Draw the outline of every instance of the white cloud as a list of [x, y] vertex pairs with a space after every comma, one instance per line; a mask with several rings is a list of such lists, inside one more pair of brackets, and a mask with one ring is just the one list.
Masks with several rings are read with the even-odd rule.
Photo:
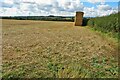
[[[80, 1], [82, 0], [2, 0], [4, 1], [0, 1], [0, 5], [1, 3], [2, 5], [0, 8], [0, 15], [14, 15], [12, 16], [19, 15], [19, 16], [22, 15], [26, 16], [30, 15], [34, 15], [32, 16], [37, 15], [35, 16], [48, 15], [52, 14], [55, 15], [63, 15], [70, 16], [70, 15], [74, 16], [75, 12], [78, 11], [84, 11], [86, 17], [87, 16], [95, 16], [108, 15], [109, 13], [113, 13], [117, 11], [117, 9], [114, 9], [110, 6], [104, 3], [105, 0], [87, 0], [92, 3], [101, 2], [101, 4], [97, 5], [96, 9], [95, 7], [87, 7]], [[94, 5], [96, 5], [95, 3]]]
[[69, 12], [82, 11], [84, 7], [82, 3], [81, 4], [80, 0], [76, 0], [66, 1], [68, 0], [64, 1], [66, 0], [62, 1], [59, 3], [59, 7], [60, 5], [64, 10], [65, 11]]
[[53, 4], [51, 3], [57, 0], [35, 0], [34, 2], [37, 4], [44, 4], [48, 5], [49, 4]]
[[106, 1], [104, 0], [88, 0], [88, 2], [95, 3], [102, 2], [102, 3]]
[[84, 15], [88, 17], [93, 17], [97, 16], [96, 9], [94, 7], [88, 8], [90, 7], [85, 7], [83, 13], [84, 11]]
[[[2, 11], [0, 11], [0, 12], [3, 12], [1, 13], [3, 16], [11, 16], [11, 15], [17, 15], [17, 8], [2, 8]], [[8, 14], [9, 11], [9, 14]], [[1, 9], [0, 9], [1, 10]]]
[[97, 16], [103, 16], [108, 15], [113, 13], [117, 13], [118, 11], [118, 9], [117, 8], [113, 8], [110, 6], [106, 4], [101, 4], [97, 6], [97, 12], [95, 12], [99, 15]]
[[116, 7], [117, 8], [113, 8], [107, 4], [103, 3], [96, 5], [96, 9], [95, 7], [85, 7], [84, 10], [85, 16], [90, 17], [103, 16], [109, 15], [113, 13], [117, 13], [118, 12], [118, 8]]
[[108, 5], [104, 4], [101, 4], [96, 7], [100, 10], [101, 10], [105, 11], [110, 10], [113, 8]]
[[28, 11], [29, 9], [30, 4], [22, 3], [20, 5], [20, 10], [24, 11]]
[[13, 5], [13, 0], [8, 0], [10, 1], [5, 0], [4, 1], [0, 1], [0, 6], [3, 7], [12, 7]]
[[34, 3], [34, 0], [21, 0], [21, 2], [26, 3]]
[[4, 3], [9, 4], [13, 5], [11, 4], [13, 4], [13, 0], [4, 0]]

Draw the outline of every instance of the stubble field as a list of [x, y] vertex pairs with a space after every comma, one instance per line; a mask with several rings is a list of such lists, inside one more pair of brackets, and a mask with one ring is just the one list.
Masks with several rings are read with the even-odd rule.
[[98, 33], [91, 30], [87, 27], [83, 27], [73, 26], [73, 22], [60, 22], [44, 21], [16, 20], [3, 20], [2, 35], [2, 47], [3, 51], [2, 56], [2, 65], [3, 73], [2, 77], [5, 78], [14, 78], [12, 77], [21, 78], [45, 78], [49, 77], [60, 78], [95, 78], [93, 77], [102, 78], [117, 78], [118, 76], [118, 72], [117, 43], [103, 36]]

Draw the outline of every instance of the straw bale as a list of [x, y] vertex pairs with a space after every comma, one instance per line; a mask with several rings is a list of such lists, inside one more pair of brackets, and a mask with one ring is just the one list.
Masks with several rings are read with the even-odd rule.
[[83, 18], [84, 13], [82, 12], [76, 12], [75, 21], [75, 26], [82, 26]]

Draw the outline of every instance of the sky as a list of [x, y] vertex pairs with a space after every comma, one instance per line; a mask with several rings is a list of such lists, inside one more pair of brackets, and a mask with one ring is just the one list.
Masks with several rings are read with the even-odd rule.
[[46, 16], [50, 15], [59, 16], [74, 16], [76, 11], [80, 11], [84, 12], [84, 16], [87, 17], [93, 17], [109, 15], [110, 14], [119, 12], [118, 11], [118, 4], [119, 0], [0, 0], [0, 16]]

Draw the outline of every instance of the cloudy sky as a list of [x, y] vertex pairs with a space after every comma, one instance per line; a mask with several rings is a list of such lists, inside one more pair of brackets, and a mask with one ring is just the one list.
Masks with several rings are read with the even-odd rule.
[[118, 1], [120, 0], [0, 0], [0, 16], [46, 16], [50, 15], [61, 16], [74, 16], [76, 11], [82, 11], [84, 12], [84, 16], [87, 17], [92, 17], [108, 15], [112, 13], [114, 13], [118, 12]]

